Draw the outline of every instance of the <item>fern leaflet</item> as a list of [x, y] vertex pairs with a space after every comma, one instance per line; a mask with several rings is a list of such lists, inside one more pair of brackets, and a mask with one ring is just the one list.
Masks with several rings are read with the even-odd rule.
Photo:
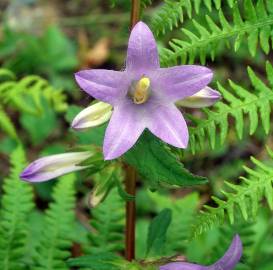
[[195, 153], [197, 146], [204, 149], [206, 134], [208, 134], [209, 141], [212, 148], [214, 148], [216, 143], [217, 130], [220, 129], [220, 142], [224, 143], [229, 127], [229, 116], [235, 120], [235, 130], [240, 140], [243, 136], [243, 134], [245, 123], [245, 116], [248, 115], [249, 121], [249, 134], [251, 135], [256, 131], [260, 117], [264, 132], [268, 135], [270, 128], [270, 120], [271, 106], [273, 102], [273, 82], [272, 78], [273, 74], [273, 66], [267, 61], [266, 66], [267, 75], [269, 82], [270, 88], [258, 77], [250, 67], [247, 69], [249, 77], [255, 91], [246, 90], [246, 89], [230, 80], [229, 82], [232, 92], [227, 90], [218, 82], [218, 88], [222, 94], [224, 101], [217, 102], [215, 105], [215, 110], [204, 109], [204, 112], [208, 118], [204, 119], [190, 118], [195, 125], [194, 127], [190, 127], [190, 143], [192, 152]]
[[233, 15], [233, 19], [232, 23], [227, 20], [222, 10], [220, 10], [218, 15], [220, 26], [209, 16], [206, 16], [207, 26], [206, 28], [195, 20], [192, 20], [195, 31], [193, 32], [185, 28], [181, 29], [186, 39], [182, 40], [176, 39], [172, 39], [169, 44], [171, 49], [162, 49], [161, 54], [161, 59], [162, 65], [169, 66], [179, 62], [186, 63], [193, 63], [198, 55], [201, 63], [205, 65], [207, 55], [209, 55], [213, 61], [219, 47], [222, 46], [230, 46], [232, 39], [235, 52], [239, 49], [246, 38], [250, 53], [254, 57], [256, 54], [258, 41], [264, 53], [268, 54], [270, 50], [269, 42], [272, 37], [273, 13], [273, 2], [268, 0], [266, 5], [263, 0], [258, 0], [256, 5], [253, 4], [253, 0], [244, 0], [244, 15], [242, 15], [237, 4], [236, 3], [232, 9]]
[[212, 9], [213, 2], [218, 10], [224, 2], [228, 3], [231, 8], [237, 0], [164, 0], [164, 4], [160, 7], [153, 17], [152, 19], [151, 26], [154, 32], [158, 35], [163, 34], [169, 30], [172, 30], [174, 27], [178, 27], [178, 24], [184, 22], [184, 13], [187, 13], [188, 18], [192, 18], [193, 10], [198, 14], [199, 14], [201, 3], [205, 5], [210, 12]]
[[[213, 196], [212, 198], [218, 206], [217, 207], [205, 206], [206, 211], [202, 212], [196, 220], [193, 226], [193, 236], [196, 236], [210, 229], [214, 225], [224, 222], [226, 215], [232, 225], [235, 220], [235, 216], [237, 212], [237, 209], [239, 209], [243, 218], [247, 221], [251, 217], [256, 216], [259, 207], [259, 203], [263, 197], [265, 198], [271, 210], [273, 209], [273, 167], [252, 157], [251, 160], [255, 167], [254, 169], [244, 166], [244, 169], [247, 174], [247, 177], [240, 177], [241, 181], [240, 185], [233, 184], [229, 182], [225, 182], [227, 187], [232, 190], [230, 192], [223, 190], [221, 191], [226, 199], [223, 200]], [[273, 151], [268, 149], [268, 154], [273, 161]]]
[[9, 177], [4, 180], [3, 188], [4, 192], [1, 203], [0, 222], [0, 270], [18, 270], [25, 269], [24, 262], [24, 257], [27, 251], [26, 247], [27, 229], [27, 218], [34, 206], [33, 201], [33, 195], [32, 188], [29, 184], [24, 182], [19, 179], [19, 175], [25, 166], [25, 155], [22, 147], [20, 146], [11, 154], [11, 171]]
[[67, 107], [65, 100], [66, 98], [64, 94], [60, 91], [55, 89], [49, 85], [47, 81], [38, 76], [33, 75], [24, 77], [24, 78], [16, 82], [16, 76], [10, 71], [6, 69], [0, 69], [0, 127], [11, 137], [18, 140], [15, 128], [12, 122], [3, 108], [8, 106], [18, 110], [21, 112], [24, 112], [37, 115], [44, 113], [44, 110], [42, 104], [42, 99], [44, 99], [58, 112], [65, 111]]
[[72, 237], [71, 228], [75, 220], [75, 215], [73, 210], [75, 207], [75, 175], [70, 174], [60, 178], [54, 188], [53, 195], [54, 202], [50, 204], [49, 208], [46, 212], [45, 224], [41, 242], [37, 250], [37, 256], [34, 258], [37, 264], [32, 268], [35, 270], [68, 270], [65, 261], [70, 255], [70, 249], [72, 245]]
[[116, 252], [124, 250], [124, 239], [123, 234], [125, 219], [124, 205], [124, 201], [120, 197], [115, 187], [109, 194], [103, 203], [99, 204], [97, 207], [92, 209], [91, 214], [92, 214], [91, 225], [94, 230], [89, 234], [90, 242], [90, 247], [85, 247], [86, 253], [91, 254], [96, 254], [106, 252]]

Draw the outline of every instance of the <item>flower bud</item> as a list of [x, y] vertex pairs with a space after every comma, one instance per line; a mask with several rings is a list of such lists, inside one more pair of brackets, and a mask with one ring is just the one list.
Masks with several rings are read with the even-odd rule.
[[53, 155], [41, 158], [33, 162], [25, 168], [25, 170], [21, 173], [20, 178], [25, 181], [34, 182], [43, 182], [60, 176], [71, 172], [81, 170], [86, 168], [89, 166], [83, 166], [79, 164], [93, 155], [93, 153], [89, 151], [83, 152], [75, 152]]
[[77, 129], [85, 129], [103, 124], [109, 120], [112, 114], [112, 107], [110, 104], [102, 102], [97, 102], [97, 103], [90, 106], [83, 110], [76, 116], [72, 122], [72, 128]]
[[221, 98], [221, 94], [217, 91], [210, 88], [210, 87], [206, 87], [204, 88], [195, 94], [191, 96], [184, 99], [180, 100], [176, 102], [176, 105], [184, 107], [193, 108], [198, 108], [207, 107], [212, 105]]

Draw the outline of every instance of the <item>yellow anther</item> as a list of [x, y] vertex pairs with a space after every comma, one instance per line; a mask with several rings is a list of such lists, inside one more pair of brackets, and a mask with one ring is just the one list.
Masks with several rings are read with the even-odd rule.
[[133, 94], [133, 102], [136, 104], [142, 104], [146, 102], [149, 96], [150, 79], [147, 77], [142, 77], [136, 84]]

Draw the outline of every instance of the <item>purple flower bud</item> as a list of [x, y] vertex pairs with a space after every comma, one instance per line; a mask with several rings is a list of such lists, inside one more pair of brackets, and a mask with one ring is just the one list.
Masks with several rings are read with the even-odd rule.
[[242, 243], [238, 234], [233, 238], [233, 240], [229, 248], [221, 259], [220, 259], [215, 263], [209, 266], [203, 266], [201, 265], [184, 262], [175, 262], [160, 266], [160, 270], [230, 270], [234, 269], [234, 268], [239, 261], [242, 255]]
[[86, 168], [89, 166], [82, 166], [77, 164], [79, 164], [93, 155], [94, 154], [88, 151], [83, 152], [75, 152], [53, 155], [41, 158], [33, 162], [21, 173], [20, 178], [23, 180], [31, 182], [41, 182], [49, 180], [71, 172], [81, 170]]

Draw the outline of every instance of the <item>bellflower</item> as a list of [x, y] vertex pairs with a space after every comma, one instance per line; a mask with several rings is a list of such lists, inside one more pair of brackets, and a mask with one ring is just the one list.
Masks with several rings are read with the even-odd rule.
[[88, 151], [83, 152], [75, 152], [53, 155], [49, 156], [38, 159], [27, 166], [20, 176], [21, 179], [26, 181], [33, 182], [41, 182], [49, 180], [74, 171], [78, 171], [86, 168], [89, 166], [83, 166], [79, 165], [79, 164], [93, 155], [93, 153]]
[[229, 248], [221, 259], [220, 259], [215, 263], [209, 266], [204, 266], [196, 264], [184, 262], [176, 262], [170, 263], [160, 267], [159, 269], [162, 270], [230, 270], [234, 269], [236, 265], [239, 261], [242, 255], [242, 243], [238, 234], [233, 238], [233, 240]]
[[[168, 68], [160, 68], [159, 59], [156, 43], [152, 33], [146, 24], [140, 22], [135, 25], [132, 31], [129, 39], [126, 63], [126, 67], [124, 71], [117, 71], [97, 69], [98, 70], [86, 70], [80, 71], [75, 74], [76, 81], [82, 89], [90, 95], [97, 99], [110, 104], [113, 106], [113, 113], [106, 131], [103, 146], [104, 158], [108, 160], [116, 158], [120, 156], [130, 149], [136, 142], [146, 127], [156, 136], [167, 143], [180, 148], [186, 148], [188, 143], [189, 138], [187, 125], [181, 113], [175, 106], [175, 102], [180, 101], [195, 94], [207, 86], [213, 76], [212, 71], [204, 66], [192, 65], [175, 66]], [[210, 88], [205, 89], [210, 93]]]

